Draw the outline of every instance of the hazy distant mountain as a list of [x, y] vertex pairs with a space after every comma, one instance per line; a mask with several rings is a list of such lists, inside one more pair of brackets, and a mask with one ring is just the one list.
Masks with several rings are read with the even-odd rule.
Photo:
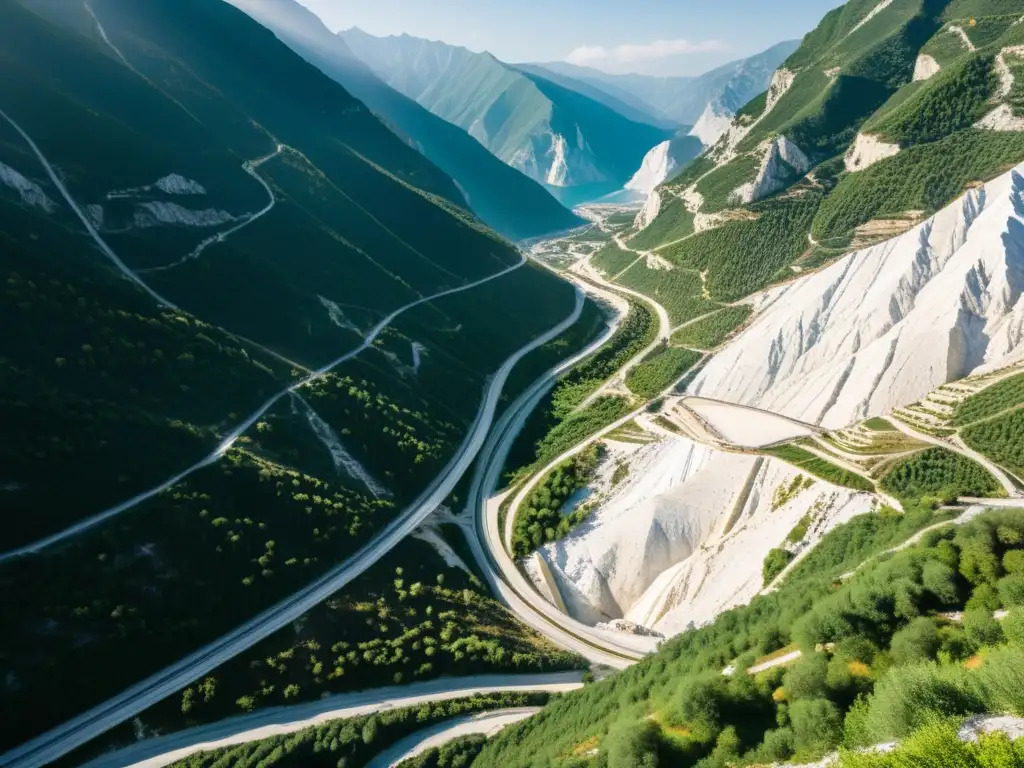
[[386, 82], [434, 113], [467, 131], [499, 158], [544, 184], [565, 202], [572, 203], [597, 197], [622, 186], [639, 168], [647, 152], [674, 132], [640, 121], [650, 110], [623, 115], [624, 105], [610, 106], [607, 93], [595, 100], [589, 86], [567, 87], [562, 76], [548, 78], [504, 64], [489, 54], [477, 54], [463, 48], [407, 36], [376, 38], [356, 28], [339, 33], [354, 53]]
[[610, 96], [629, 105], [632, 109], [651, 112], [656, 120], [666, 120], [681, 124], [692, 125], [698, 121], [709, 103], [713, 104], [721, 110], [735, 112], [752, 98], [766, 90], [775, 69], [799, 46], [799, 41], [784, 41], [754, 56], [729, 63], [697, 77], [658, 77], [632, 74], [624, 75], [609, 74], [596, 69], [559, 62], [530, 65], [533, 72], [546, 70], [602, 90]]
[[351, 52], [343, 40], [329, 31], [315, 14], [294, 0], [228, 0], [274, 32], [286, 44], [366, 104], [393, 129], [454, 179], [476, 214], [501, 233], [513, 239], [525, 239], [577, 226], [582, 221], [563, 206], [543, 187], [496, 159], [463, 131], [451, 125], [383, 82]]

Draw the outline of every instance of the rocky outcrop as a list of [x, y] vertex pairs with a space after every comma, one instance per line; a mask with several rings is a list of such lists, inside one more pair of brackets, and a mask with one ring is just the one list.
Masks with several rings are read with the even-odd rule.
[[854, 143], [844, 156], [844, 163], [847, 171], [852, 172], [863, 170], [886, 158], [897, 154], [901, 150], [898, 145], [885, 142], [870, 134], [858, 133]]
[[641, 210], [634, 221], [634, 226], [640, 231], [651, 224], [660, 212], [662, 204], [662, 193], [657, 189], [653, 189]]
[[966, 195], [901, 236], [850, 254], [820, 272], [768, 291], [756, 298], [757, 319], [709, 362], [690, 386], [689, 392], [756, 406], [835, 429], [916, 401], [941, 384], [964, 377], [980, 367], [1004, 364], [1024, 356], [1024, 176], [1024, 164]]
[[236, 221], [236, 217], [226, 211], [214, 209], [192, 210], [174, 203], [159, 201], [153, 201], [139, 204], [134, 219], [134, 226], [138, 228], [144, 228], [162, 225], [179, 225], [197, 227], [210, 227]]
[[766, 106], [763, 114], [765, 115], [771, 112], [782, 97], [789, 89], [792, 85], [796, 76], [796, 72], [785, 68], [780, 67], [773, 75], [766, 97]]
[[915, 66], [912, 80], [916, 82], [928, 80], [940, 71], [940, 67], [936, 60], [931, 56], [927, 54], [919, 54], [915, 62]]
[[672, 140], [666, 140], [650, 150], [645, 157], [641, 167], [625, 186], [625, 189], [646, 193], [650, 193], [670, 176], [676, 168], [676, 163], [671, 154]]
[[38, 207], [49, 213], [56, 211], [56, 205], [46, 194], [40, 185], [27, 178], [10, 166], [0, 163], [0, 185], [6, 186], [17, 192], [22, 203], [34, 207]]
[[759, 148], [764, 154], [757, 176], [752, 180], [734, 190], [731, 196], [731, 201], [741, 204], [747, 204], [764, 198], [784, 188], [793, 181], [794, 172], [798, 177], [807, 172], [811, 166], [810, 161], [800, 148], [784, 136], [780, 135], [762, 144]]
[[723, 107], [715, 105], [709, 102], [701, 116], [690, 131], [689, 135], [697, 137], [706, 148], [715, 144], [728, 129], [733, 117], [733, 113]]

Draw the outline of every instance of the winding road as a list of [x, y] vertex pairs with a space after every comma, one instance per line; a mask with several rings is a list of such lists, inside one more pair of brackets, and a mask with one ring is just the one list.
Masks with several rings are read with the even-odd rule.
[[[579, 319], [584, 305], [583, 294], [577, 290], [574, 309], [567, 318], [544, 334], [532, 340], [509, 357], [489, 380], [479, 411], [462, 444], [444, 469], [413, 503], [366, 545], [344, 563], [328, 572], [302, 590], [268, 609], [231, 632], [99, 705], [0, 756], [0, 766], [12, 765], [21, 768], [36, 768], [47, 764], [170, 695], [291, 622], [363, 573], [423, 522], [449, 495], [473, 461], [488, 435], [502, 389], [515, 364], [529, 353], [556, 338]], [[257, 419], [257, 414], [235, 431], [231, 443]], [[399, 313], [400, 309], [377, 325], [377, 334]], [[322, 375], [332, 367], [333, 363], [313, 373], [311, 377]], [[302, 383], [273, 397], [273, 402]], [[503, 272], [509, 272], [525, 263], [525, 259]], [[447, 295], [469, 287], [465, 286], [439, 295]]]
[[150, 273], [168, 270], [192, 260], [196, 259], [209, 247], [216, 243], [222, 243], [230, 236], [254, 223], [268, 213], [275, 207], [277, 200], [270, 186], [255, 170], [288, 149], [285, 145], [279, 143], [274, 152], [255, 160], [243, 162], [242, 170], [260, 183], [268, 194], [269, 202], [264, 208], [254, 214], [249, 214], [245, 216], [244, 220], [229, 229], [206, 238], [190, 253], [178, 260], [169, 264], [139, 270], [140, 273]]
[[395, 709], [489, 693], [544, 691], [558, 694], [582, 687], [582, 672], [557, 673], [525, 675], [486, 675], [440, 679], [424, 682], [335, 695], [308, 703], [266, 709], [158, 737], [147, 739], [97, 757], [84, 764], [81, 768], [160, 768], [183, 759], [192, 754], [295, 732], [333, 720], [357, 717], [388, 709]]
[[490, 737], [506, 727], [533, 715], [540, 711], [541, 707], [519, 707], [480, 713], [461, 717], [435, 724], [400, 740], [366, 764], [366, 768], [391, 768], [431, 748], [440, 746], [459, 737], [474, 734], [479, 734]]

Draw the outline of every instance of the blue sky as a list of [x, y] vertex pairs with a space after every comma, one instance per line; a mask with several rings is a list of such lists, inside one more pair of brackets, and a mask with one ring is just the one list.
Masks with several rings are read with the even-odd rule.
[[646, 74], [698, 74], [723, 63], [758, 52], [782, 40], [799, 38], [813, 27], [828, 10], [841, 4], [843, 0], [302, 0], [334, 30], [357, 26], [374, 35], [405, 33], [489, 52], [508, 62], [567, 60], [612, 72], [638, 72]]

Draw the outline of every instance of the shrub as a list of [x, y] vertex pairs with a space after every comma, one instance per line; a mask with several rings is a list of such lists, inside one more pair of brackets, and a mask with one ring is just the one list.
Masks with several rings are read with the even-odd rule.
[[1024, 646], [1024, 608], [1012, 608], [1002, 622], [1002, 630], [1007, 641], [1012, 644], [1018, 646]]
[[968, 637], [978, 645], [994, 645], [1000, 643], [1003, 639], [1003, 634], [999, 623], [988, 610], [980, 609], [968, 610], [964, 615], [963, 620], [964, 628]]
[[934, 658], [941, 644], [935, 620], [927, 617], [918, 617], [894, 634], [890, 646], [890, 652], [894, 662], [901, 665]]
[[936, 716], [948, 717], [982, 711], [983, 705], [970, 681], [968, 671], [959, 667], [939, 666], [931, 661], [892, 669], [877, 685], [869, 701], [867, 713], [863, 720], [863, 731], [858, 736], [867, 739], [866, 743], [878, 743], [906, 736]]
[[980, 696], [984, 702], [984, 711], [1024, 713], [1024, 657], [1017, 648], [1003, 647], [992, 651], [984, 657], [982, 665], [975, 673], [977, 677], [975, 682]]
[[653, 720], [644, 720], [637, 722], [621, 722], [612, 728], [605, 741], [609, 768], [658, 768], [658, 753], [661, 740], [659, 728]]
[[997, 590], [1002, 603], [1007, 607], [1024, 605], [1024, 573], [1010, 573], [998, 581], [996, 585]]
[[820, 698], [828, 693], [827, 674], [828, 660], [823, 653], [805, 653], [796, 664], [787, 671], [784, 677], [783, 686], [790, 701], [806, 698]]
[[797, 701], [789, 708], [796, 752], [802, 756], [810, 757], [824, 754], [838, 745], [843, 734], [843, 718], [835, 704], [828, 700], [819, 698]]
[[762, 569], [763, 586], [767, 586], [784, 570], [787, 565], [793, 558], [793, 554], [787, 550], [779, 548], [771, 549], [763, 562]]

